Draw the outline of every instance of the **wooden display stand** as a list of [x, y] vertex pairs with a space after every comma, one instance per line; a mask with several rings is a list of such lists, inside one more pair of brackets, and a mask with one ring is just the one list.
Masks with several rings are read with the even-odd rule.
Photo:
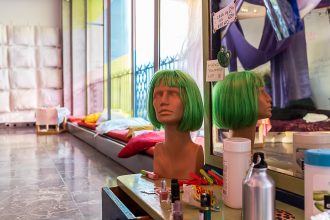
[[67, 126], [66, 119], [65, 117], [63, 123], [58, 124], [58, 113], [56, 108], [38, 108], [36, 111], [36, 131], [38, 135], [42, 135], [57, 134], [61, 133], [67, 130]]

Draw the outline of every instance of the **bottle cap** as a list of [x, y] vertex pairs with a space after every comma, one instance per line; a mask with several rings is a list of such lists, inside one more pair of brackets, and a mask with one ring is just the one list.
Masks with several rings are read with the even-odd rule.
[[161, 191], [164, 192], [166, 191], [166, 180], [164, 179], [162, 180], [161, 181]]
[[262, 152], [256, 152], [255, 154], [254, 152], [253, 158], [254, 168], [260, 169], [265, 168], [267, 168], [267, 164], [264, 157], [264, 153]]
[[201, 202], [201, 207], [210, 207], [211, 205], [210, 195], [207, 193], [202, 193], [201, 196], [200, 200]]
[[326, 167], [330, 167], [330, 149], [328, 148], [324, 148], [320, 149], [309, 149], [305, 151], [304, 152], [304, 163], [309, 165]]

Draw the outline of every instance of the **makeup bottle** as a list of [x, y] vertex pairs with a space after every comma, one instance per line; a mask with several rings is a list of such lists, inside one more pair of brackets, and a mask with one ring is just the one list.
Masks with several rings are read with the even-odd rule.
[[168, 197], [169, 193], [166, 187], [166, 180], [164, 179], [162, 180], [161, 181], [161, 188], [159, 194], [160, 202], [166, 202], [168, 201]]
[[172, 219], [175, 220], [183, 220], [183, 215], [182, 208], [180, 200], [176, 200], [173, 207], [172, 214]]
[[179, 200], [180, 202], [180, 189], [178, 181], [178, 179], [172, 179], [171, 182], [171, 200], [172, 210], [174, 210], [174, 205], [175, 201]]
[[206, 193], [202, 193], [200, 198], [201, 206], [199, 218], [199, 220], [211, 220], [211, 208], [210, 210], [211, 202], [210, 195]]

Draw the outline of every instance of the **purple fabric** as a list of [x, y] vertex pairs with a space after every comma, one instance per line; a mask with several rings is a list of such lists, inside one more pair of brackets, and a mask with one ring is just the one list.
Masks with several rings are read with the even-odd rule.
[[290, 45], [286, 49], [286, 50], [274, 57], [271, 61], [272, 92], [273, 106], [280, 107], [282, 108], [287, 106], [288, 102], [291, 100], [295, 100], [310, 97], [311, 95], [311, 90], [309, 78], [308, 66], [306, 50], [306, 45], [305, 34], [303, 31], [297, 33], [291, 37]]
[[[229, 69], [231, 71], [237, 71], [237, 57], [238, 57], [244, 69], [252, 69], [265, 63], [271, 60], [272, 90], [273, 106], [284, 108], [288, 104], [290, 100], [295, 100], [310, 97], [311, 95], [311, 90], [310, 86], [307, 60], [305, 35], [304, 31], [299, 32], [291, 37], [281, 41], [277, 41], [275, 34], [267, 17], [266, 18], [263, 33], [259, 47], [257, 49], [247, 42], [242, 32], [239, 22], [233, 23], [228, 29], [227, 33], [223, 39], [223, 43], [232, 53]], [[249, 2], [260, 3], [263, 1], [247, 1]]]

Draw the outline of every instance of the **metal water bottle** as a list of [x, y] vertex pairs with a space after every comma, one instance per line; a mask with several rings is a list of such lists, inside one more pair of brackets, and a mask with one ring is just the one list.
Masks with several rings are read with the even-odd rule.
[[242, 209], [243, 220], [275, 220], [275, 186], [274, 181], [267, 173], [267, 164], [264, 159], [264, 154], [261, 152], [256, 152], [253, 156], [253, 161], [245, 179], [243, 181], [243, 211]]

